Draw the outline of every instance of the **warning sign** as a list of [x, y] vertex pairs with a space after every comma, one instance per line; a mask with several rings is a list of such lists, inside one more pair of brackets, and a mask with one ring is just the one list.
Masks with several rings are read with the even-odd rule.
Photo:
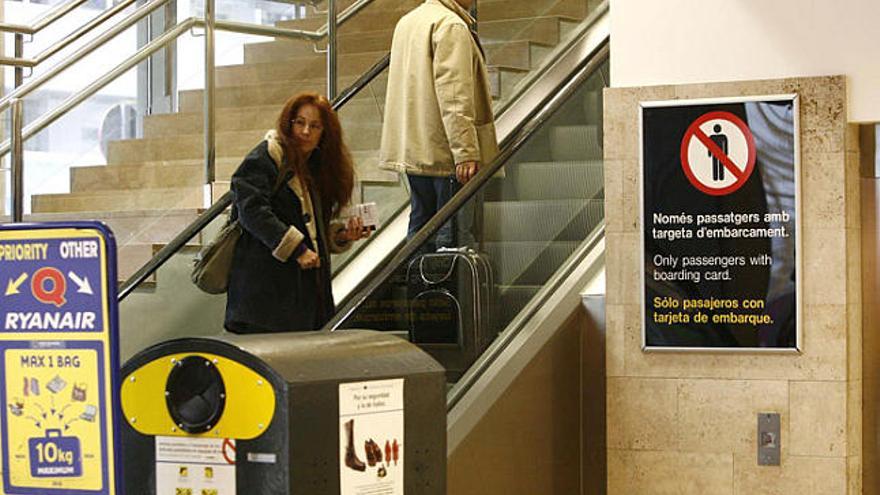
[[0, 381], [0, 424], [3, 480], [0, 495], [60, 494], [107, 495], [116, 493], [117, 476], [113, 445], [118, 439], [114, 427], [118, 367], [116, 317], [115, 271], [115, 248], [111, 234], [101, 224], [78, 223], [65, 225], [0, 226], [0, 368], [4, 377]]
[[689, 181], [699, 190], [710, 195], [726, 195], [738, 190], [749, 178], [755, 166], [756, 155], [755, 140], [747, 125], [737, 115], [724, 111], [711, 111], [697, 118], [687, 129], [681, 143], [681, 160], [682, 168]]
[[641, 104], [642, 168], [641, 178], [643, 233], [643, 318], [645, 348], [712, 349], [797, 349], [799, 340], [798, 257], [798, 232], [797, 97], [787, 96], [688, 102], [647, 102]]

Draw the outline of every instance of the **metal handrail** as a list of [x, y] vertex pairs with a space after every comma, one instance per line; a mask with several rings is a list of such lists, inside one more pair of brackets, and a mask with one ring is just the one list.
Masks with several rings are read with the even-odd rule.
[[13, 213], [12, 217], [14, 222], [21, 222], [23, 218], [23, 200], [24, 194], [23, 161], [23, 144], [20, 138], [23, 121], [23, 102], [17, 99], [13, 101], [11, 116], [11, 132], [12, 146], [15, 150], [11, 166], [12, 175]]
[[118, 24], [95, 39], [88, 43], [53, 67], [49, 69], [46, 73], [15, 89], [0, 99], [0, 112], [6, 109], [14, 98], [22, 98], [34, 91], [53, 78], [102, 46], [133, 25], [159, 8], [170, 2], [170, 0], [153, 0], [140, 7], [126, 17]]
[[[118, 35], [163, 5], [167, 4], [171, 0], [154, 0], [140, 7], [112, 28], [81, 48], [39, 77], [17, 88], [0, 99], [0, 113], [8, 107], [13, 98], [21, 98], [32, 92]], [[218, 30], [247, 34], [294, 39], [302, 39], [314, 41], [320, 40], [328, 34], [327, 24], [315, 31], [308, 31], [296, 29], [289, 29], [230, 21], [216, 21], [215, 26]], [[374, 0], [360, 0], [350, 6], [338, 16], [337, 25], [341, 26]], [[53, 46], [46, 50], [50, 55], [43, 57], [43, 53], [38, 58], [38, 63], [65, 47], [57, 47]], [[0, 56], [0, 65], [10, 65], [4, 61], [11, 60]], [[0, 152], [0, 158], [9, 150], [4, 146]], [[78, 38], [85, 34], [78, 31], [74, 35]]]
[[[11, 151], [16, 141], [22, 142], [39, 132], [133, 66], [178, 37], [187, 29], [199, 24], [206, 28], [205, 55], [205, 96], [204, 100], [205, 192], [206, 203], [210, 203], [213, 198], [212, 182], [215, 174], [214, 85], [214, 30], [218, 28], [231, 31], [246, 30], [253, 34], [266, 33], [271, 36], [314, 40], [329, 35], [327, 56], [328, 76], [328, 92], [331, 98], [335, 96], [337, 80], [335, 40], [337, 28], [373, 1], [359, 0], [350, 6], [337, 18], [334, 0], [329, 0], [328, 22], [320, 29], [314, 32], [229, 23], [218, 26], [214, 18], [214, 0], [206, 0], [205, 19], [191, 17], [149, 43], [102, 77], [66, 100], [56, 109], [40, 117], [0, 146], [0, 158]], [[22, 67], [16, 67], [16, 90], [0, 100], [0, 111], [4, 110], [12, 101], [29, 93], [114, 37], [169, 0], [157, 0], [138, 9], [116, 26], [86, 45], [66, 60], [49, 70], [47, 74], [27, 85], [22, 85]], [[111, 10], [72, 34], [71, 39], [51, 47], [46, 53], [53, 54], [115, 15], [119, 10]], [[75, 0], [53, 11], [52, 21], [39, 25], [40, 29], [72, 10], [84, 0]], [[19, 65], [22, 58], [22, 34], [16, 33], [15, 63]], [[12, 158], [14, 162], [22, 162], [22, 150], [16, 148], [17, 156]]]
[[502, 151], [492, 162], [490, 166], [480, 170], [478, 174], [464, 185], [458, 193], [445, 205], [399, 250], [390, 259], [380, 264], [368, 274], [354, 290], [355, 296], [351, 297], [324, 327], [322, 331], [336, 331], [360, 305], [395, 273], [399, 266], [419, 251], [424, 243], [458, 212], [461, 207], [475, 195], [534, 134], [573, 93], [586, 78], [594, 67], [590, 62], [598, 57], [602, 58], [609, 52], [607, 41], [582, 63], [573, 69], [574, 73], [559, 91], [554, 92], [545, 103], [540, 105], [518, 124], [511, 136], [502, 146]]
[[[193, 27], [204, 23], [201, 19], [189, 18], [143, 47], [140, 50], [110, 71], [67, 99], [52, 111], [42, 116], [23, 129], [21, 139], [26, 140], [32, 137], [65, 114], [70, 110], [100, 90], [118, 77], [138, 64]], [[7, 140], [0, 148], [0, 158], [10, 151], [10, 144]]]
[[[228, 191], [206, 210], [191, 224], [155, 254], [153, 258], [128, 278], [120, 287], [118, 293], [118, 298], [120, 302], [156, 271], [227, 208], [231, 205], [233, 199], [231, 191]], [[387, 55], [378, 62], [356, 81], [339, 95], [332, 103], [333, 109], [337, 111], [368, 85], [374, 78], [388, 67], [391, 56]]]
[[54, 8], [47, 12], [31, 25], [25, 25], [5, 23], [0, 22], [0, 32], [10, 32], [20, 34], [26, 34], [31, 35], [35, 34], [56, 21], [80, 5], [88, 0], [69, 0], [69, 1]]
[[[34, 68], [82, 37], [135, 2], [137, 0], [124, 0], [119, 4], [115, 5], [87, 23], [72, 34], [57, 42], [33, 58], [25, 58], [0, 56], [0, 65]], [[216, 21], [215, 27], [225, 31], [264, 36], [296, 38], [318, 41], [330, 35], [330, 26], [329, 22], [317, 30], [313, 31], [294, 29], [287, 29], [233, 21]], [[34, 34], [86, 1], [87, 0], [74, 0], [43, 16], [48, 20], [42, 20], [32, 26], [28, 26], [0, 23], [0, 31], [6, 31], [21, 34]], [[339, 27], [374, 0], [360, 0], [347, 8], [337, 16], [336, 26]], [[75, 58], [73, 62], [79, 61]]]
[[35, 57], [30, 59], [0, 56], [0, 65], [7, 65], [32, 68], [42, 63], [63, 49], [77, 41], [109, 19], [113, 17], [129, 6], [135, 3], [136, 0], [123, 0], [122, 2], [104, 11], [99, 15], [63, 39], [46, 49]]
[[[43, 76], [11, 92], [0, 100], [0, 111], [6, 109], [13, 98], [19, 98], [30, 93], [101, 45], [113, 36], [102, 36], [84, 47]], [[321, 30], [310, 33], [299, 30], [276, 28], [264, 28], [254, 25], [247, 31], [251, 34], [270, 33], [274, 36], [296, 39], [313, 39]], [[182, 26], [187, 26], [183, 31], [195, 26], [203, 27], [206, 23], [202, 18], [190, 17], [155, 40], [164, 40], [165, 45], [180, 35]], [[155, 0], [155, 4], [148, 4], [151, 9], [133, 13], [122, 23], [113, 29], [115, 35], [170, 0]], [[60, 116], [56, 110], [48, 114], [54, 118], [44, 117], [26, 127], [24, 139], [28, 139], [56, 120]], [[131, 60], [141, 61], [158, 49], [151, 43], [143, 47], [124, 62], [108, 73], [118, 77], [118, 68], [124, 66], [129, 67]], [[76, 105], [68, 105], [69, 101], [76, 100], [77, 104], [101, 89], [103, 85], [91, 92], [87, 90], [96, 87], [97, 81], [62, 103], [63, 113]], [[216, 28], [224, 31], [239, 32], [240, 23], [219, 21], [214, 24]], [[0, 159], [10, 151], [10, 141], [6, 139], [0, 147]], [[358, 5], [363, 6], [373, 1], [364, 0], [352, 5], [347, 11]], [[352, 16], [340, 17], [338, 23], [342, 23]], [[171, 40], [167, 35], [172, 32], [176, 33]], [[149, 46], [151, 50], [147, 55], [143, 55]]]

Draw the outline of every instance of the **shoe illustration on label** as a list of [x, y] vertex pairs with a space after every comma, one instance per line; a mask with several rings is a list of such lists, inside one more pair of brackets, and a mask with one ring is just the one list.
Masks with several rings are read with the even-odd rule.
[[48, 429], [45, 437], [28, 439], [31, 464], [31, 477], [77, 477], [82, 475], [82, 464], [80, 442], [78, 437], [63, 437], [60, 429]]
[[401, 445], [404, 431], [404, 421], [403, 378], [339, 384], [340, 421], [339, 451], [340, 469], [340, 495], [404, 495], [404, 471]]

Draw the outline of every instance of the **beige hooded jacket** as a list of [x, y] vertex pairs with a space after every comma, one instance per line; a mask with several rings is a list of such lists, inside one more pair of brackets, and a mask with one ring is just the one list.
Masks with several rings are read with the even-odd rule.
[[474, 19], [454, 0], [428, 0], [402, 18], [396, 26], [393, 38], [379, 163], [379, 167], [415, 175], [452, 176], [456, 164], [474, 160], [487, 165], [498, 152], [488, 75], [481, 47], [470, 29]]

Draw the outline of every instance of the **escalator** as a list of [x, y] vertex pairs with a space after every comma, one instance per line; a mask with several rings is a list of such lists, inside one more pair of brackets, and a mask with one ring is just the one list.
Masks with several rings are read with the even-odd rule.
[[[591, 53], [577, 62], [576, 55], [555, 68], [568, 67], [567, 74], [534, 113], [524, 120], [496, 162], [465, 187], [429, 224], [379, 268], [370, 273], [325, 329], [333, 331], [367, 328], [392, 332], [416, 342], [447, 368], [448, 492], [458, 494], [515, 493], [604, 493], [605, 474], [604, 413], [604, 338], [583, 307], [582, 292], [604, 292], [604, 190], [602, 140], [602, 90], [608, 82], [608, 47], [604, 42], [589, 51], [586, 37], [580, 53]], [[458, 220], [464, 212], [475, 215], [476, 244], [469, 247], [471, 255], [488, 261], [493, 277], [472, 284], [473, 273], [447, 259], [430, 269], [436, 255], [424, 249], [444, 223]], [[473, 306], [474, 292], [489, 298], [489, 304]], [[488, 313], [474, 317], [474, 308]]]
[[[601, 281], [604, 264], [603, 251], [604, 189], [602, 143], [602, 91], [609, 82], [608, 20], [606, 10], [581, 31], [513, 101], [506, 106], [498, 121], [503, 150], [494, 163], [480, 171], [418, 234], [404, 243], [400, 226], [408, 211], [400, 208], [379, 234], [338, 270], [334, 282], [339, 312], [323, 330], [340, 331], [350, 328], [374, 329], [425, 342], [424, 349], [441, 359], [457, 355], [459, 366], [448, 376], [449, 493], [571, 493], [586, 487], [584, 433], [580, 425], [583, 406], [578, 398], [583, 384], [583, 337], [576, 329], [584, 317], [578, 311], [584, 286]], [[125, 284], [121, 292], [121, 327], [130, 329], [122, 343], [122, 359], [154, 343], [184, 336], [209, 336], [221, 329], [226, 297], [201, 294], [188, 280], [193, 247], [186, 242], [195, 235], [210, 235], [225, 222], [224, 211], [231, 200], [227, 194]], [[466, 252], [487, 262], [492, 277], [480, 279], [487, 303], [479, 325], [459, 326], [454, 334], [426, 338], [414, 332], [413, 315], [430, 305], [413, 310], [412, 272], [440, 227], [464, 214], [473, 215], [476, 241]], [[365, 81], [383, 77], [381, 64], [335, 103], [340, 109]], [[456, 298], [466, 291], [457, 270], [448, 291]], [[160, 271], [163, 282], [161, 289], [141, 285]], [[467, 306], [456, 314], [457, 321], [466, 320]], [[342, 277], [347, 279], [343, 292], [336, 287]], [[468, 340], [462, 334], [473, 331], [480, 335]], [[436, 305], [437, 315], [450, 308]], [[484, 475], [488, 463], [494, 474]]]

